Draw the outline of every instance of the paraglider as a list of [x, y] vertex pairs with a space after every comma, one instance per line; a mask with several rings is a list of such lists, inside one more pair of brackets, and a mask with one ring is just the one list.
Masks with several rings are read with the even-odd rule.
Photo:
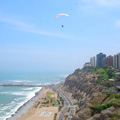
[[[56, 18], [61, 17], [59, 16], [64, 16], [69, 17], [69, 15], [65, 13], [61, 13], [57, 15]], [[64, 26], [65, 25], [61, 25], [62, 29]]]
[[65, 16], [69, 17], [69, 15], [64, 13], [61, 13], [57, 15], [56, 18], [60, 17], [61, 16]]

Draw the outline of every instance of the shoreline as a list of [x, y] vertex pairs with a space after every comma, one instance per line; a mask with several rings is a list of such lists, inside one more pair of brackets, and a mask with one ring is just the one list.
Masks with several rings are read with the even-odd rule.
[[[34, 102], [33, 106], [29, 107], [31, 108], [29, 109], [21, 116], [17, 119], [13, 119], [16, 120], [53, 120], [56, 113], [57, 115], [58, 111], [58, 106], [51, 105], [56, 103], [55, 102], [54, 100], [57, 100], [57, 93], [53, 91], [52, 90], [51, 88], [47, 86], [48, 87], [45, 87], [41, 93], [41, 94], [38, 98], [36, 102]], [[48, 101], [50, 102], [47, 102]]]
[[46, 88], [41, 86], [41, 89], [39, 91], [35, 92], [35, 96], [34, 96], [22, 105], [16, 110], [16, 112], [11, 115], [12, 116], [5, 119], [6, 120], [15, 120], [19, 118], [29, 110], [39, 98], [41, 94], [41, 92]]

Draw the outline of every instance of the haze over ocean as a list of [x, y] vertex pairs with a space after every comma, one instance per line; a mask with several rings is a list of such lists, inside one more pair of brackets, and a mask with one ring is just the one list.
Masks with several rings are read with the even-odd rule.
[[42, 72], [17, 72], [19, 71], [15, 72], [7, 71], [9, 72], [0, 72], [0, 83], [15, 83], [19, 84], [23, 83], [28, 84], [49, 84], [61, 82], [65, 80], [65, 77], [71, 72], [62, 72], [64, 71], [60, 72], [54, 71], [55, 72], [50, 71]]

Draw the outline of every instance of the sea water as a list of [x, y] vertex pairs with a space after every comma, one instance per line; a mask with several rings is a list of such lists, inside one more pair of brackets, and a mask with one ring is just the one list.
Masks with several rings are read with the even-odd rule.
[[[20, 107], [29, 100], [36, 95], [34, 94], [39, 91], [43, 87], [26, 87], [10, 86], [4, 87], [6, 86], [0, 86], [0, 120], [5, 120], [10, 117], [11, 117], [11, 115], [15, 113], [18, 109]], [[65, 80], [66, 75], [67, 76], [66, 72], [65, 74], [61, 73], [29, 73], [7, 72], [0, 72], [0, 84], [12, 84], [12, 85], [16, 84], [21, 85], [29, 85], [38, 84], [36, 85], [49, 84], [58, 83]]]
[[10, 83], [14, 84], [18, 84], [17, 83], [22, 85], [23, 84], [45, 84], [43, 85], [47, 84], [51, 84], [61, 82], [65, 80], [65, 77], [70, 73], [64, 72], [1, 72], [0, 70], [0, 84], [4, 83], [7, 84], [5, 83], [10, 84], [8, 83], [12, 84]]
[[11, 115], [15, 113], [19, 107], [23, 106], [22, 105], [33, 97], [34, 97], [36, 92], [37, 92], [42, 88], [40, 87], [14, 87], [16, 86], [8, 87], [2, 87], [1, 85], [0, 90], [0, 120], [7, 120], [5, 119], [11, 117]]

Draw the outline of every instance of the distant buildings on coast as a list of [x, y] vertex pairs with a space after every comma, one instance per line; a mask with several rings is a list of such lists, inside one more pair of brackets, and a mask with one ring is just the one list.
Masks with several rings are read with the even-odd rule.
[[106, 54], [100, 53], [96, 55], [96, 58], [95, 56], [90, 58], [90, 62], [86, 62], [84, 65], [84, 68], [92, 68], [90, 67], [97, 68], [108, 67], [109, 68], [120, 69], [120, 53], [117, 54], [113, 56], [112, 55], [106, 56]]
[[[89, 70], [91, 68], [106, 68], [111, 71], [114, 71], [114, 77], [113, 77], [110, 79], [107, 80], [112, 83], [112, 84], [116, 90], [116, 91], [120, 93], [120, 53], [116, 54], [113, 56], [112, 55], [106, 56], [106, 54], [100, 53], [96, 55], [96, 58], [95, 56], [90, 58], [90, 62], [87, 62], [85, 63], [83, 68], [85, 68]], [[111, 73], [112, 72], [108, 73], [111, 74]], [[104, 80], [106, 80], [105, 78]]]

